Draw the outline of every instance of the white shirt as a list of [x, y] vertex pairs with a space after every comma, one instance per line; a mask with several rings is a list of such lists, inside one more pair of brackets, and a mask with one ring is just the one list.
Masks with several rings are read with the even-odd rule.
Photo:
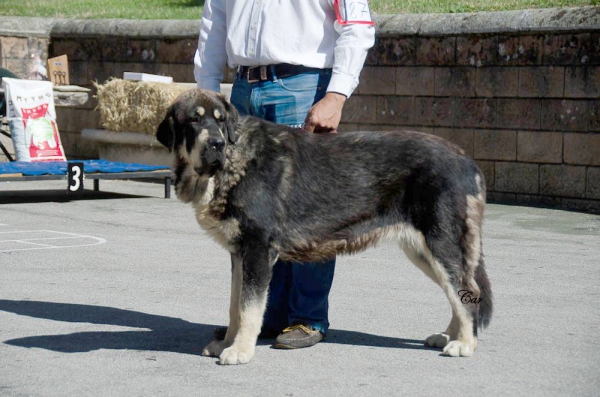
[[206, 0], [200, 30], [198, 49], [195, 55], [195, 67], [194, 72], [198, 87], [218, 91], [223, 78], [223, 71], [226, 61], [230, 67], [266, 65], [285, 63], [317, 68], [333, 68], [333, 74], [327, 90], [349, 96], [358, 84], [358, 78], [366, 57], [368, 49], [374, 45], [375, 30], [372, 25], [360, 24], [341, 25], [337, 22], [332, 0]]

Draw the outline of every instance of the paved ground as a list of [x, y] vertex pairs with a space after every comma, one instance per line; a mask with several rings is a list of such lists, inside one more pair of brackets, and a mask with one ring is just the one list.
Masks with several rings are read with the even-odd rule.
[[226, 324], [229, 287], [229, 256], [203, 234], [193, 219], [191, 208], [175, 200], [162, 199], [163, 186], [129, 181], [102, 181], [102, 189], [120, 194], [88, 194], [85, 199], [61, 203], [62, 190], [47, 190], [26, 194], [17, 190], [40, 188], [63, 189], [64, 182], [0, 184], [0, 396], [167, 395], [345, 396], [350, 395], [598, 395], [600, 388], [600, 288], [600, 217], [572, 212], [497, 205], [488, 205], [483, 246], [495, 297], [496, 313], [490, 328], [481, 335], [479, 348], [473, 358], [447, 358], [421, 344], [425, 336], [445, 328], [451, 311], [440, 290], [407, 261], [391, 243], [355, 256], [339, 258], [329, 306], [332, 326], [326, 342], [309, 349], [293, 351], [274, 350], [265, 342], [258, 347], [254, 361], [246, 366], [224, 367], [198, 354], [216, 326]]

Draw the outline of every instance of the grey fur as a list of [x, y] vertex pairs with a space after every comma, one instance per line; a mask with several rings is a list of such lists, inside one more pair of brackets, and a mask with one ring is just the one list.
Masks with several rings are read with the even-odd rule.
[[[194, 205], [199, 223], [236, 258], [242, 267], [243, 280], [240, 291], [231, 291], [243, 301], [230, 313], [236, 332], [224, 341], [213, 341], [203, 353], [219, 357], [222, 364], [246, 363], [252, 358], [267, 289], [274, 258], [292, 261], [315, 261], [341, 254], [351, 254], [375, 245], [385, 236], [397, 240], [412, 261], [443, 289], [453, 309], [453, 317], [445, 333], [433, 335], [426, 340], [427, 344], [444, 348], [443, 353], [452, 356], [470, 356], [478, 343], [473, 331], [489, 322], [493, 309], [490, 284], [485, 271], [481, 246], [481, 231], [485, 201], [485, 184], [479, 168], [456, 146], [435, 136], [409, 131], [357, 132], [334, 134], [314, 134], [251, 117], [238, 118], [237, 113], [220, 95], [206, 91], [194, 90], [177, 98], [157, 135], [159, 140], [175, 151], [175, 187], [179, 198]], [[205, 147], [209, 141], [199, 135], [216, 136], [214, 114], [223, 114], [227, 125], [235, 124], [235, 139], [230, 139], [220, 153]], [[457, 291], [468, 289], [484, 303], [461, 302]], [[201, 119], [186, 119], [200, 104], [206, 111]], [[220, 157], [225, 159], [221, 164], [213, 159]]]

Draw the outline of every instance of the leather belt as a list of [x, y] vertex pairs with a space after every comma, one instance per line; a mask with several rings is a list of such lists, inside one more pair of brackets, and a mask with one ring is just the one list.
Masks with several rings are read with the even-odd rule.
[[276, 78], [283, 78], [292, 76], [307, 72], [313, 71], [320, 72], [322, 69], [306, 67], [301, 65], [283, 64], [278, 64], [274, 65], [252, 66], [240, 66], [238, 69], [238, 76], [241, 78], [246, 78], [249, 84], [261, 81], [273, 80]]

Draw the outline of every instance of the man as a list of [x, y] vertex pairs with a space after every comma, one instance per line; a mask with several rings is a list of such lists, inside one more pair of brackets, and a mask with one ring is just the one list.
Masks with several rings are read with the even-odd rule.
[[[366, 0], [341, 2], [348, 8], [340, 8], [335, 0], [206, 0], [195, 60], [195, 77], [199, 88], [219, 91], [225, 64], [238, 69], [230, 100], [241, 115], [251, 115], [275, 122], [303, 128], [313, 133], [335, 133], [340, 121], [344, 102], [358, 84], [358, 78], [369, 48], [373, 46], [375, 33]], [[328, 329], [328, 297], [334, 276], [335, 259], [320, 263], [292, 263], [278, 262], [274, 267], [261, 337], [276, 337], [275, 348], [299, 348], [312, 346], [323, 339]]]

